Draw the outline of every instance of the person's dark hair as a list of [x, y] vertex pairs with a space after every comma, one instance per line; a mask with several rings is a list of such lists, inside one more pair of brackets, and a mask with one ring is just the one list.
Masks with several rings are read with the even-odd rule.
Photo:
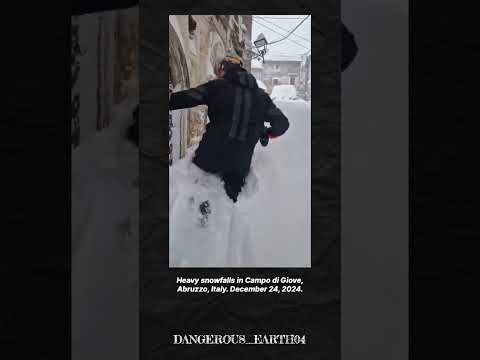
[[223, 60], [221, 63], [221, 70], [222, 68], [224, 72], [227, 73], [232, 70], [239, 70], [242, 68], [240, 64], [236, 64], [228, 61], [227, 60]]

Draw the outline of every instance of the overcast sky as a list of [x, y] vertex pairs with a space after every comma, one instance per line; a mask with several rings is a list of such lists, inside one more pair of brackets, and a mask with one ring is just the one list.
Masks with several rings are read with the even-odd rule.
[[[282, 41], [267, 47], [267, 54], [264, 60], [300, 60], [300, 55], [309, 51], [311, 47], [311, 19], [310, 17], [301, 24], [297, 30], [286, 39]], [[306, 15], [253, 15], [252, 36], [252, 41], [254, 41], [260, 33], [264, 34], [268, 42], [272, 42], [276, 40], [284, 37], [287, 33], [298, 25]]]

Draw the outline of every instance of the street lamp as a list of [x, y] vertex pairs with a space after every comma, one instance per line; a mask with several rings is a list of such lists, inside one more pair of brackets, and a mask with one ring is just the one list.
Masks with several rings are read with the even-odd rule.
[[267, 40], [263, 33], [261, 33], [256, 37], [258, 38], [254, 41], [254, 45], [258, 53], [258, 56], [256, 57], [260, 57], [262, 58], [262, 62], [264, 62], [264, 55], [266, 54], [268, 41]]
[[254, 44], [257, 49], [261, 47], [267, 48], [266, 47], [267, 43], [268, 43], [263, 33], [260, 33], [257, 38], [254, 42]]

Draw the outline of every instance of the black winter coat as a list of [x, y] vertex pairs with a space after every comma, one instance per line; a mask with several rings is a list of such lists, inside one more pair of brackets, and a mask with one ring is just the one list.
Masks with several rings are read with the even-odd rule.
[[289, 127], [288, 119], [274, 104], [267, 93], [259, 88], [254, 77], [242, 68], [229, 71], [223, 79], [212, 80], [198, 87], [178, 92], [172, 94], [169, 105], [170, 110], [188, 108], [204, 104], [208, 106], [208, 115], [210, 120], [194, 157], [194, 163], [204, 170], [213, 173], [246, 175], [249, 170], [254, 149], [260, 137], [265, 131], [264, 122], [270, 123], [268, 134], [272, 137], [282, 136]]

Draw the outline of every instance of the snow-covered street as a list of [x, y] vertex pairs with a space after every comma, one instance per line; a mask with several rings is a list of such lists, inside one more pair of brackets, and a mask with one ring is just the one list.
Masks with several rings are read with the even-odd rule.
[[[72, 206], [71, 218], [72, 238], [72, 358], [92, 360], [114, 358], [118, 360], [131, 359], [136, 356], [136, 346], [130, 341], [138, 334], [137, 317], [138, 292], [139, 200], [139, 171], [138, 148], [125, 139], [125, 131], [132, 121], [131, 114], [137, 103], [137, 99], [133, 98], [111, 110], [115, 120], [109, 127], [85, 140], [79, 147], [72, 152], [72, 192], [71, 196]], [[112, 333], [112, 324], [117, 325]], [[132, 345], [118, 346], [119, 343]]]
[[[311, 136], [311, 123], [310, 102], [298, 101], [277, 101], [277, 105], [289, 119], [290, 128], [281, 138], [271, 139], [267, 147], [257, 145], [252, 163], [252, 170], [235, 206], [225, 193], [220, 179], [202, 171], [191, 163], [192, 148], [187, 157], [175, 163], [170, 170], [170, 267], [310, 267], [310, 240], [311, 206], [310, 202]], [[210, 203], [212, 212], [209, 217], [209, 224], [205, 228], [198, 225], [198, 204], [208, 199]]]

